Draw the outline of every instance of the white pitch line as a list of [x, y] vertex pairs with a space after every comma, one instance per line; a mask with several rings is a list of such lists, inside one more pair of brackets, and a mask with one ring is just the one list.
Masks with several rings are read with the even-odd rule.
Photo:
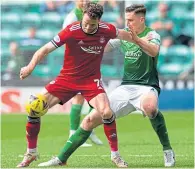
[[[146, 155], [148, 154], [144, 155], [132, 154], [126, 156], [135, 157], [150, 157], [159, 156], [163, 156], [161, 155], [148, 155], [150, 154]], [[76, 155], [74, 156], [83, 157], [110, 157], [110, 155]], [[40, 155], [40, 157], [51, 157], [56, 155]], [[187, 157], [190, 155], [176, 155], [176, 157]], [[18, 155], [18, 157], [22, 158], [25, 156], [23, 155]]]

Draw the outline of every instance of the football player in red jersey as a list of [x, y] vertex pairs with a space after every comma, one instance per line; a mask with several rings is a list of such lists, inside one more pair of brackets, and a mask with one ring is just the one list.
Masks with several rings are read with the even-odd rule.
[[[71, 137], [76, 131], [79, 127], [81, 118], [81, 113], [85, 99], [84, 98], [81, 94], [82, 93], [78, 93], [72, 100], [71, 98], [71, 104], [70, 114], [70, 124], [69, 137]], [[85, 5], [90, 1], [88, 0], [78, 0], [76, 1], [75, 2], [75, 7], [65, 18], [63, 24], [63, 28], [76, 21], [81, 21], [83, 17], [83, 9]], [[89, 138], [92, 142], [98, 145], [102, 145], [103, 143], [97, 136], [95, 133], [94, 129], [89, 137]], [[82, 144], [81, 147], [90, 147], [93, 145], [86, 142]], [[89, 113], [92, 109], [91, 107], [90, 107], [87, 113]]]
[[[90, 106], [96, 109], [101, 115], [102, 120], [104, 124], [104, 131], [109, 143], [114, 158], [111, 160], [119, 167], [128, 167], [127, 163], [120, 157], [118, 150], [118, 145], [116, 128], [115, 117], [110, 108], [108, 99], [100, 80], [101, 79], [100, 66], [106, 44], [111, 39], [116, 38], [132, 42], [132, 37], [127, 31], [118, 29], [112, 24], [101, 22], [100, 20], [103, 13], [103, 7], [98, 4], [90, 2], [85, 6], [83, 18], [81, 22], [75, 22], [69, 25], [55, 36], [53, 40], [42, 47], [34, 54], [32, 59], [29, 64], [21, 69], [20, 74], [20, 79], [22, 80], [29, 76], [39, 62], [46, 56], [57, 48], [65, 44], [66, 44], [65, 59], [62, 70], [53, 82], [46, 85], [44, 90], [41, 94], [45, 97], [50, 108], [51, 107], [60, 103], [65, 103], [80, 92], [88, 102]], [[40, 129], [40, 117], [33, 117], [28, 116], [28, 121], [26, 125], [26, 136], [28, 144], [27, 151], [22, 162], [16, 167], [26, 167], [38, 157], [37, 148], [37, 140]], [[80, 127], [75, 134], [70, 137], [61, 153], [55, 160], [52, 164], [58, 165], [65, 164], [70, 155], [81, 145], [85, 142], [91, 133], [91, 131], [85, 130], [85, 128]]]

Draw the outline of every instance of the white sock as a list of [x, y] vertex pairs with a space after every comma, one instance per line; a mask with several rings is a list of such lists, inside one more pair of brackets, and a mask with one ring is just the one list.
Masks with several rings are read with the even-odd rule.
[[60, 163], [62, 163], [58, 157], [56, 157], [57, 161]]
[[31, 149], [27, 148], [27, 152], [30, 153], [36, 153], [37, 152], [37, 148]]
[[90, 136], [93, 135], [95, 135], [94, 131], [93, 129]]
[[111, 151], [111, 158], [121, 155], [119, 153], [119, 151]]
[[77, 131], [75, 130], [70, 130], [69, 133], [69, 138]]

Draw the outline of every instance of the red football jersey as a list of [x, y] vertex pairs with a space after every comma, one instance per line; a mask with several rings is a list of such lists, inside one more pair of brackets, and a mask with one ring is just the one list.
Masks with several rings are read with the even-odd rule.
[[63, 67], [59, 75], [60, 77], [65, 79], [74, 81], [91, 79], [101, 79], [100, 66], [104, 51], [104, 49], [108, 41], [117, 37], [118, 33], [117, 29], [114, 25], [102, 22], [99, 23], [99, 26], [97, 30], [94, 34], [88, 34], [84, 33], [81, 27], [81, 23], [79, 22], [74, 22], [58, 33], [51, 42], [55, 45], [56, 48], [61, 46], [64, 44], [66, 44]]

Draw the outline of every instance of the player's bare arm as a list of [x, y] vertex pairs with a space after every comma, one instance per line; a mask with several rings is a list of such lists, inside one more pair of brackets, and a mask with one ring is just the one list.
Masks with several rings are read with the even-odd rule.
[[139, 38], [135, 32], [133, 28], [133, 27], [130, 26], [130, 31], [129, 31], [131, 35], [133, 42], [139, 46], [140, 46], [143, 51], [150, 56], [153, 57], [157, 56], [159, 52], [160, 48], [160, 46], [156, 44], [152, 43], [151, 44], [149, 40], [151, 39], [145, 38]]
[[[118, 29], [118, 35], [115, 39], [125, 40], [126, 41], [133, 42], [132, 38], [130, 33], [122, 29]], [[104, 50], [104, 53], [111, 52], [115, 47], [116, 49], [116, 46], [112, 46], [111, 43], [108, 42]]]
[[123, 40], [131, 42], [133, 42], [132, 36], [131, 33], [128, 32], [122, 29], [118, 29], [118, 36], [115, 38], [118, 39]]
[[21, 68], [20, 73], [20, 79], [22, 80], [29, 76], [32, 72], [38, 63], [43, 59], [51, 52], [57, 48], [50, 42], [46, 44], [38, 50], [36, 51], [32, 58], [30, 62], [27, 66]]
[[113, 49], [113, 47], [108, 43], [110, 42], [108, 42], [104, 50], [104, 53], [107, 53], [112, 51]]

